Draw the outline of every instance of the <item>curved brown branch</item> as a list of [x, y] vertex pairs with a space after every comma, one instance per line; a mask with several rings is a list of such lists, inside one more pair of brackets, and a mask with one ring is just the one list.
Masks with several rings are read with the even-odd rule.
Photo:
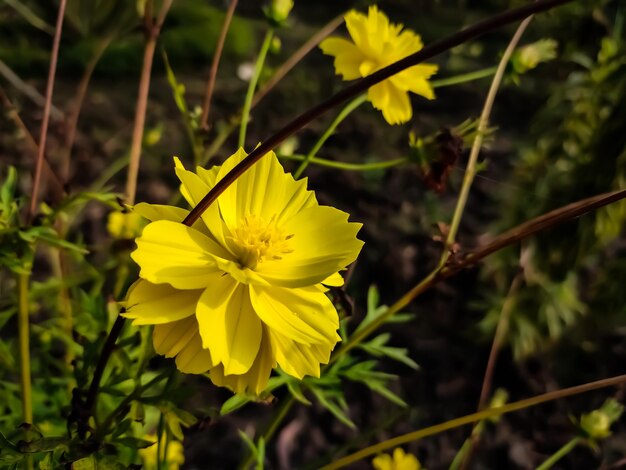
[[42, 125], [40, 135], [38, 152], [30, 204], [27, 218], [28, 224], [33, 218], [37, 205], [45, 152], [47, 135], [52, 102], [52, 94], [53, 94], [61, 35], [66, 4], [67, 0], [61, 0], [58, 11], [48, 76], [46, 91], [46, 101], [44, 105]]
[[213, 94], [217, 73], [224, 45], [229, 28], [238, 0], [231, 0], [225, 16], [214, 54], [206, 90], [203, 102], [201, 119], [200, 122], [200, 128], [204, 130], [208, 130], [208, 118], [210, 110], [211, 99]]

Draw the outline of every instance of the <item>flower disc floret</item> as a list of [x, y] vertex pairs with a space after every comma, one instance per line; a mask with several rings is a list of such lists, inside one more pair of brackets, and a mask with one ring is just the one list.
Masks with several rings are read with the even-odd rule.
[[267, 260], [281, 260], [283, 256], [293, 252], [288, 242], [295, 234], [287, 234], [282, 230], [276, 226], [276, 217], [275, 215], [267, 222], [261, 218], [252, 214], [244, 217], [242, 221], [233, 231], [233, 240], [238, 247], [237, 259], [242, 267], [247, 267], [254, 270], [258, 263]]
[[[191, 228], [180, 223], [188, 213], [186, 209], [141, 203], [135, 206], [135, 211], [151, 221], [137, 240], [137, 248], [131, 255], [140, 267], [140, 278], [128, 292], [125, 315], [139, 325], [154, 324], [154, 344], [156, 352], [176, 359], [177, 368], [188, 373], [207, 373], [216, 384], [228, 387], [239, 393], [260, 393], [267, 384], [272, 368], [279, 366], [287, 373], [299, 378], [305, 375], [319, 376], [320, 364], [328, 362], [332, 350], [339, 339], [337, 332], [339, 324], [337, 311], [325, 293], [327, 287], [344, 283], [338, 272], [355, 260], [363, 244], [356, 235], [362, 225], [348, 222], [348, 214], [331, 207], [318, 205], [313, 192], [306, 190], [306, 180], [296, 181], [283, 170], [275, 155], [271, 151], [228, 188]], [[195, 206], [216, 183], [247, 155], [241, 149], [220, 167], [190, 173], [176, 158], [176, 172], [181, 182], [181, 193], [191, 206]]]
[[[320, 43], [320, 47], [324, 53], [335, 57], [334, 64], [336, 72], [345, 80], [353, 80], [367, 76], [422, 49], [423, 45], [420, 36], [398, 24], [391, 23], [386, 15], [374, 5], [369, 7], [367, 16], [354, 10], [345, 14], [345, 22], [352, 41], [338, 37], [330, 37]], [[412, 92], [428, 99], [435, 99], [434, 91], [428, 80], [438, 69], [437, 65], [429, 64], [420, 64], [409, 68], [369, 88], [368, 99], [376, 109], [382, 111], [384, 119], [392, 125], [408, 122], [412, 116], [412, 108], [408, 93]]]

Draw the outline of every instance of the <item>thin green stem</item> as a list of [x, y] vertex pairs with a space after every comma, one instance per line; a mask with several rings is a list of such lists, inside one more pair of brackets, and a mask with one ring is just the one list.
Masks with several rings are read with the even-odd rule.
[[485, 132], [487, 131], [489, 120], [497, 92], [502, 82], [507, 65], [517, 45], [533, 16], [530, 16], [522, 21], [508, 45], [501, 58], [494, 76], [483, 107], [477, 128], [477, 132], [472, 146], [461, 189], [450, 226], [444, 249], [439, 264], [439, 268], [444, 267], [449, 258], [450, 252], [448, 248], [454, 245], [456, 237], [466, 205], [471, 187], [477, 172], [477, 166], [478, 158], [482, 145]]
[[[384, 169], [402, 165], [409, 162], [409, 158], [405, 157], [387, 161], [364, 163], [351, 163], [335, 161], [317, 157], [310, 157], [308, 160], [310, 164], [315, 164], [321, 166], [339, 169], [349, 171], [370, 171]], [[307, 156], [295, 154], [297, 155], [278, 155], [279, 159], [298, 161], [303, 162], [307, 160]]]
[[[472, 437], [465, 440], [462, 446], [457, 453], [454, 458], [450, 465], [448, 470], [458, 470], [461, 466], [467, 454], [471, 447]], [[478, 426], [483, 422], [479, 422], [475, 429], [478, 429]]]
[[244, 147], [247, 128], [252, 101], [257, 84], [264, 65], [265, 60], [274, 34], [273, 28], [269, 28], [263, 41], [248, 88], [242, 112], [238, 143], [238, 147]]
[[[156, 436], [157, 438], [157, 451], [156, 466], [156, 470], [161, 470], [162, 464], [162, 460], [161, 456], [162, 456], [163, 447], [162, 436], [164, 432], [164, 416], [161, 411], [159, 419]], [[164, 455], [168, 455], [165, 452]]]
[[[116, 319], [106, 339], [99, 357], [85, 401], [85, 413], [89, 416], [93, 416], [96, 410], [96, 402], [101, 380], [108, 361], [113, 352], [117, 340], [121, 333], [126, 320], [120, 314]], [[86, 421], [79, 423], [79, 433], [83, 439], [88, 429]]]
[[[61, 281], [57, 297], [57, 307], [60, 313], [64, 332], [68, 339], [72, 339], [73, 325], [73, 313], [69, 290], [67, 283], [67, 258], [62, 250], [58, 248], [50, 247], [50, 264], [55, 277]], [[74, 358], [73, 343], [69, 340], [65, 354], [65, 361], [69, 368]], [[58, 233], [65, 239], [67, 228], [62, 220], [57, 220], [56, 224]], [[72, 382], [68, 381], [68, 385], [70, 392], [74, 385]]]
[[572, 451], [583, 439], [583, 438], [579, 436], [572, 439], [539, 466], [538, 466], [536, 470], [547, 470], [551, 468], [557, 462], [562, 458]]
[[224, 143], [228, 138], [237, 126], [240, 121], [240, 117], [232, 117], [231, 120], [223, 124], [218, 133], [216, 137], [212, 140], [210, 145], [206, 149], [203, 153], [200, 162], [200, 166], [204, 167], [208, 162], [220, 149]]
[[20, 363], [20, 370], [22, 401], [22, 408], [23, 422], [33, 424], [32, 397], [31, 372], [30, 363], [29, 336], [29, 285], [30, 273], [19, 273], [17, 276], [18, 298], [18, 319], [19, 341]]
[[405, 434], [396, 437], [362, 449], [357, 452], [337, 460], [329, 465], [322, 467], [322, 470], [332, 470], [345, 467], [367, 457], [401, 445], [469, 424], [534, 406], [559, 399], [626, 383], [626, 375], [621, 375], [547, 393], [498, 407], [492, 408], [450, 420], [442, 423]]
[[442, 88], [448, 86], [460, 84], [469, 82], [492, 76], [497, 72], [497, 66], [493, 66], [479, 70], [453, 76], [431, 81], [431, 86], [434, 88]]
[[334, 132], [337, 127], [350, 113], [367, 100], [367, 94], [361, 94], [349, 102], [339, 113], [326, 130], [321, 136], [306, 156], [304, 161], [300, 165], [294, 173], [294, 179], [298, 179], [302, 174], [308, 165], [326, 141]]

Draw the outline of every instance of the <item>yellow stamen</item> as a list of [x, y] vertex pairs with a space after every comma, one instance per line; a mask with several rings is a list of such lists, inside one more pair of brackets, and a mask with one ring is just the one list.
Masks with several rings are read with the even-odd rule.
[[283, 255], [293, 252], [289, 247], [287, 241], [293, 237], [293, 234], [285, 234], [284, 231], [277, 227], [275, 221], [276, 217], [272, 216], [268, 222], [255, 215], [246, 215], [233, 232], [233, 239], [239, 249], [238, 258], [239, 262], [243, 267], [247, 267], [253, 269], [261, 262], [267, 259], [281, 260]]

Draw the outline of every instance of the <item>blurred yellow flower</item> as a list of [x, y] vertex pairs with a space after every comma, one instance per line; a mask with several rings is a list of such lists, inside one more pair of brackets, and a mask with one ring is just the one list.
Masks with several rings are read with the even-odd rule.
[[[337, 286], [344, 284], [339, 272], [355, 260], [363, 244], [356, 236], [362, 224], [348, 222], [348, 214], [331, 207], [318, 205], [313, 192], [306, 190], [306, 180], [295, 181], [291, 175], [286, 173], [271, 151], [228, 188], [191, 228], [181, 224], [188, 211], [181, 208], [141, 203], [134, 210], [151, 221], [137, 240], [137, 249], [131, 255], [141, 268], [140, 278], [128, 292], [125, 315], [137, 325], [155, 324], [153, 342], [157, 353], [176, 358], [177, 368], [186, 373], [208, 373], [212, 381], [240, 393], [259, 394], [267, 384], [272, 368], [278, 365], [285, 372], [298, 378], [308, 375], [319, 376], [320, 363], [326, 363], [339, 337], [336, 331], [339, 325], [337, 310], [325, 294], [325, 285]], [[241, 149], [220, 167], [187, 171], [176, 158], [176, 172], [181, 182], [181, 192], [190, 205], [195, 206], [216, 183], [247, 155]]]
[[122, 212], [114, 211], [109, 214], [107, 222], [107, 230], [111, 236], [116, 239], [133, 239], [140, 235], [145, 223], [144, 219], [139, 214], [132, 212]]
[[142, 470], [159, 470], [157, 467], [157, 456], [159, 449], [161, 452], [160, 460], [161, 464], [160, 469], [171, 470], [179, 470], [180, 466], [185, 463], [184, 452], [182, 443], [171, 439], [167, 443], [164, 435], [162, 436], [160, 450], [157, 441], [157, 436], [154, 434], [149, 434], [144, 437], [145, 440], [154, 442], [153, 446], [138, 450], [143, 463]]
[[[375, 6], [370, 6], [367, 16], [353, 10], [345, 15], [346, 26], [353, 41], [337, 37], [329, 37], [319, 44], [324, 54], [335, 56], [334, 64], [336, 73], [342, 75], [344, 80], [354, 80], [371, 74], [422, 49], [423, 45], [420, 36], [398, 24], [390, 23], [388, 17]], [[428, 99], [434, 99], [434, 93], [428, 79], [439, 70], [437, 65], [429, 64], [421, 64], [409, 68], [369, 88], [368, 99], [376, 109], [381, 110], [386, 121], [392, 125], [405, 123], [412, 118], [412, 109], [408, 92], [412, 92]]]
[[381, 454], [373, 459], [372, 464], [375, 470], [419, 470], [422, 468], [420, 463], [414, 455], [405, 453], [403, 449], [398, 447], [394, 449], [392, 456], [388, 454]]

